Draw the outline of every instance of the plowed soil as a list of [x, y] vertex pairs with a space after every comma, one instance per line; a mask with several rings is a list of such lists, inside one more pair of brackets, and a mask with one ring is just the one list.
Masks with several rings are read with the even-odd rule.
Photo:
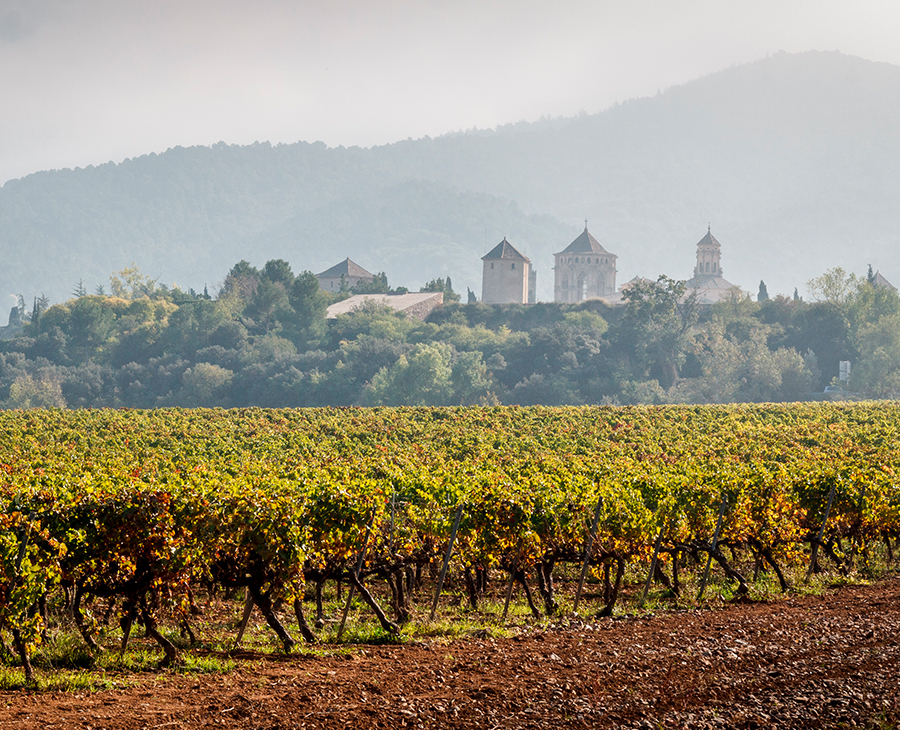
[[760, 728], [897, 727], [900, 722], [900, 580], [892, 579], [873, 586], [839, 588], [829, 595], [733, 606], [726, 609], [662, 614], [644, 619], [593, 619], [588, 623], [567, 620], [554, 629], [523, 634], [513, 639], [473, 638], [451, 642], [356, 648], [350, 657], [255, 657], [228, 675], [188, 676], [162, 673], [152, 680], [142, 679], [131, 689], [82, 694], [0, 693], [0, 727], [24, 730], [59, 728], [123, 729], [142, 728], [562, 728], [607, 727]]

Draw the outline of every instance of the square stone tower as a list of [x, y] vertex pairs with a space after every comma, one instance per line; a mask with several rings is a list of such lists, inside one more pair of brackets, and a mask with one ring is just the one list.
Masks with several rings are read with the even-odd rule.
[[505, 238], [483, 257], [483, 278], [482, 299], [483, 303], [528, 303], [529, 286], [530, 260], [518, 251]]

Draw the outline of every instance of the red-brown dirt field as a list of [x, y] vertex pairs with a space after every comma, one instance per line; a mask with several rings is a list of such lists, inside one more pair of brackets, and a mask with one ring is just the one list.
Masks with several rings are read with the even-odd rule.
[[557, 628], [524, 634], [512, 639], [473, 638], [455, 641], [355, 648], [351, 656], [317, 657], [249, 656], [232, 674], [193, 676], [165, 673], [138, 680], [132, 688], [80, 694], [0, 693], [0, 727], [21, 729], [244, 728], [604, 728], [608, 727], [761, 728], [897, 727], [900, 720], [900, 579], [894, 578], [872, 586], [838, 588], [829, 595], [796, 597], [774, 602], [737, 605], [725, 609], [669, 613], [638, 619], [591, 619], [588, 624], [566, 619]]

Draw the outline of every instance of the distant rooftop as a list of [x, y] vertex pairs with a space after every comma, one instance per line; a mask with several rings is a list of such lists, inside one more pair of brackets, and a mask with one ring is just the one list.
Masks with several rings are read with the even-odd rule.
[[374, 274], [369, 272], [348, 258], [315, 276], [318, 278], [340, 278], [341, 276], [363, 278], [374, 278]]
[[705, 305], [710, 304], [714, 304], [730, 296], [730, 292], [735, 289], [739, 292], [741, 291], [739, 287], [719, 276], [703, 275], [705, 276], [693, 278], [687, 281], [688, 290], [685, 294], [695, 293], [697, 303]]
[[487, 254], [481, 258], [483, 260], [512, 259], [530, 262], [530, 260], [513, 247], [504, 236], [504, 239]]
[[721, 245], [715, 237], [711, 233], [711, 226], [708, 226], [708, 231], [706, 235], [697, 243], [697, 246], [708, 245], [712, 245], [721, 249]]
[[418, 319], [424, 319], [431, 310], [443, 304], [443, 292], [420, 292], [394, 295], [386, 294], [365, 294], [355, 295], [329, 306], [326, 313], [326, 319], [334, 319], [341, 315], [349, 314], [361, 308], [370, 303], [377, 306], [385, 306]]
[[560, 253], [567, 254], [591, 253], [605, 255], [611, 255], [588, 231], [586, 225], [584, 231]]
[[896, 289], [878, 270], [874, 277], [873, 284], [877, 287], [884, 287], [896, 290]]

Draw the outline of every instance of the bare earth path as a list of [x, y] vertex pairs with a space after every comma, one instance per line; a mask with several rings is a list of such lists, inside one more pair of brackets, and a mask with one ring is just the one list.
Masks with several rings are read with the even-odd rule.
[[130, 689], [86, 694], [48, 694], [0, 693], [0, 727], [25, 730], [59, 728], [341, 728], [450, 727], [454, 728], [717, 727], [758, 728], [897, 727], [900, 722], [900, 580], [893, 579], [874, 586], [843, 588], [826, 597], [803, 597], [767, 604], [737, 605], [726, 610], [668, 614], [640, 620], [593, 619], [589, 626], [578, 625], [507, 639], [476, 639], [444, 643], [359, 648], [351, 658], [259, 658], [254, 662], [242, 662], [233, 674], [198, 677], [164, 674]]

